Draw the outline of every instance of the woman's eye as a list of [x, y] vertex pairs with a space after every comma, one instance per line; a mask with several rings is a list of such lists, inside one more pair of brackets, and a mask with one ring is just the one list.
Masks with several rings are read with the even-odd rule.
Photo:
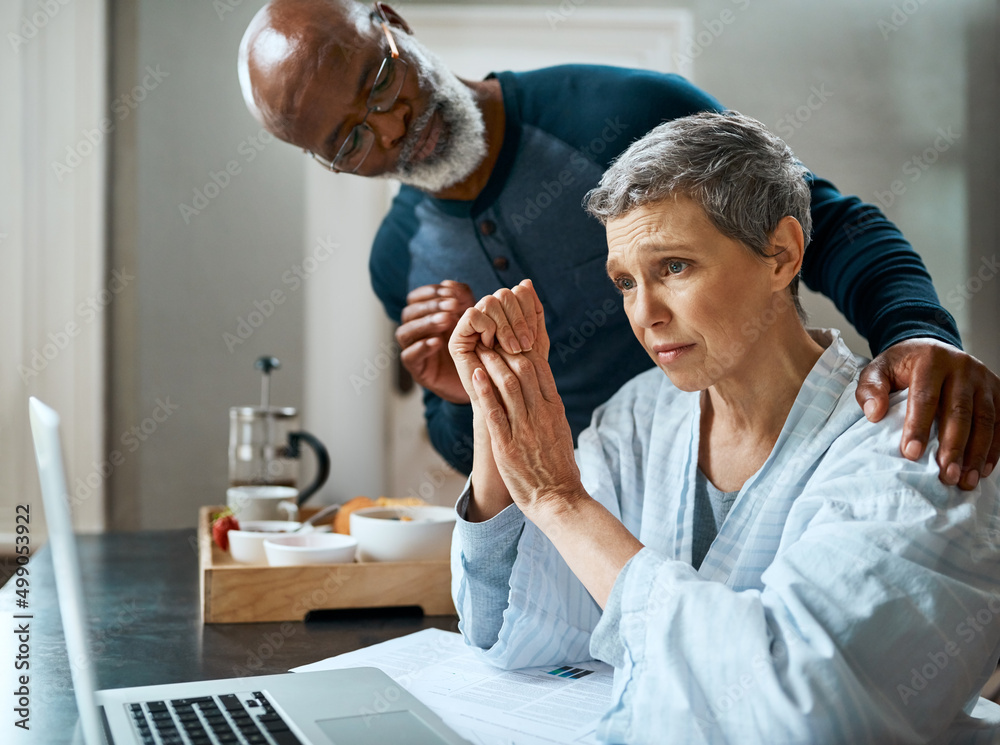
[[676, 260], [670, 261], [666, 264], [667, 271], [671, 274], [678, 274], [682, 272], [690, 265], [685, 262]]

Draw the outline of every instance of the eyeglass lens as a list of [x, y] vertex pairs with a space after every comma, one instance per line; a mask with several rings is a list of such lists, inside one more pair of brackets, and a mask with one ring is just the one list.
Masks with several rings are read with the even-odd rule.
[[[404, 61], [387, 56], [383, 61], [367, 100], [367, 112], [365, 118], [373, 111], [378, 112], [387, 111], [395, 102], [405, 81], [406, 65]], [[372, 148], [375, 138], [374, 133], [364, 121], [352, 129], [336, 156], [332, 165], [338, 171], [352, 173], [358, 169]]]

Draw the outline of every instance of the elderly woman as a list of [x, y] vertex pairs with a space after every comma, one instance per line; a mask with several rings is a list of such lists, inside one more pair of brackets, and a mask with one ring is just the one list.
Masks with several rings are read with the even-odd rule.
[[486, 298], [463, 316], [449, 344], [475, 412], [475, 462], [467, 489], [458, 502], [459, 521], [453, 551], [454, 596], [464, 635], [493, 663], [506, 667], [572, 663], [595, 656], [615, 666], [614, 698], [597, 734], [611, 742], [867, 743], [995, 741], [1000, 707], [977, 696], [1000, 656], [1000, 522], [995, 477], [968, 493], [938, 482], [933, 446], [915, 463], [898, 453], [906, 396], [898, 394], [888, 417], [875, 425], [867, 421], [853, 399], [863, 361], [848, 350], [836, 332], [805, 329], [798, 313], [797, 278], [810, 230], [806, 174], [785, 144], [747, 116], [701, 114], [660, 126], [627, 149], [589, 196], [588, 207], [607, 227], [609, 277], [621, 292], [633, 331], [659, 368], [637, 376], [596, 412], [576, 451], [546, 359], [548, 344], [541, 305], [529, 281]]

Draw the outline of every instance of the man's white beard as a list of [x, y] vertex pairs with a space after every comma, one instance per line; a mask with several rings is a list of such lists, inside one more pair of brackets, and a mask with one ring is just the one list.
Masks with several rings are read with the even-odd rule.
[[[399, 168], [395, 171], [383, 175], [427, 192], [435, 193], [464, 180], [480, 165], [487, 151], [483, 117], [468, 87], [461, 82], [439, 58], [408, 34], [398, 33], [397, 46], [405, 51], [410, 61], [410, 68], [418, 76], [422, 88], [431, 92], [430, 100], [426, 111], [412, 123], [401, 151]], [[441, 111], [442, 130], [433, 152], [420, 162], [410, 162], [416, 146], [436, 111]]]

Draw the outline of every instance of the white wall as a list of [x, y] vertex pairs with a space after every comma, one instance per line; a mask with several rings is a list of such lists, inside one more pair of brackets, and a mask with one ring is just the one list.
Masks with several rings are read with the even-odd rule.
[[101, 435], [105, 421], [104, 374], [105, 307], [112, 299], [104, 253], [105, 237], [106, 98], [105, 0], [84, 0], [70, 5], [53, 3], [43, 6], [26, 1], [4, 3], [0, 12], [0, 89], [5, 94], [0, 117], [0, 349], [0, 546], [0, 552], [12, 546], [16, 505], [30, 505], [32, 546], [40, 546], [45, 534], [27, 415], [27, 396], [35, 395], [61, 412], [64, 453], [70, 473], [89, 482], [74, 490], [73, 519], [78, 529], [101, 530], [105, 525]]
[[236, 76], [236, 51], [243, 32], [260, 2], [115, 2], [115, 64], [112, 95], [129, 91], [153, 69], [163, 77], [118, 127], [113, 168], [112, 265], [127, 266], [136, 277], [134, 294], [114, 307], [111, 396], [113, 407], [106, 448], [122, 452], [126, 460], [111, 479], [114, 525], [126, 528], [164, 528], [194, 525], [198, 505], [225, 502], [229, 406], [255, 404], [260, 398], [259, 374], [252, 365], [264, 353], [280, 358], [284, 367], [273, 375], [272, 404], [302, 405], [304, 285], [295, 274], [304, 259], [304, 159], [301, 153], [265, 135], [244, 107]]
[[[141, 1], [114, 5], [119, 23], [112, 97], [134, 86], [148, 64], [170, 73], [120, 127], [115, 154], [115, 242], [112, 263], [129, 261], [137, 276], [133, 303], [116, 305], [112, 387], [113, 416], [106, 448], [116, 448], [126, 430], [152, 415], [158, 398], [170, 397], [180, 408], [154, 431], [112, 480], [116, 524], [128, 527], [169, 527], [193, 524], [196, 504], [220, 499], [225, 483], [227, 407], [256, 400], [257, 384], [251, 361], [260, 353], [277, 354], [287, 365], [276, 377], [274, 400], [295, 405], [312, 401], [305, 420], [318, 428], [356, 428], [361, 415], [329, 394], [331, 380], [301, 378], [312, 356], [336, 355], [339, 373], [361, 369], [374, 350], [372, 333], [390, 334], [384, 323], [365, 326], [362, 350], [347, 312], [330, 310], [329, 297], [312, 296], [308, 282], [231, 354], [222, 339], [273, 289], [285, 290], [282, 273], [299, 264], [330, 226], [351, 226], [357, 207], [354, 202], [310, 202], [308, 216], [303, 189], [310, 164], [294, 148], [272, 142], [250, 163], [239, 149], [258, 130], [240, 100], [233, 64], [237, 43], [258, 2], [193, 3]], [[959, 293], [976, 287], [973, 272], [997, 252], [996, 232], [990, 228], [996, 203], [996, 111], [995, 3], [990, 0], [902, 3], [897, 0], [839, 0], [835, 2], [684, 1], [670, 5], [690, 9], [702, 42], [689, 50], [694, 80], [725, 103], [776, 128], [793, 127], [786, 139], [808, 166], [846, 190], [871, 200], [900, 180], [906, 192], [885, 209], [922, 254], [949, 309], [957, 315], [971, 350], [1000, 368], [996, 339], [998, 282], [990, 278], [968, 300]], [[373, 307], [363, 262], [366, 236], [346, 232], [342, 241], [351, 261], [321, 265], [343, 289], [342, 307]], [[186, 225], [177, 207], [234, 159], [242, 172]], [[607, 0], [534, 2], [550, 15], [553, 40], [566, 29], [564, 18], [591, 8], [620, 6]], [[327, 499], [378, 489], [379, 469], [361, 461], [345, 482], [326, 491]], [[904, 168], [934, 143], [938, 130], [950, 128], [960, 135], [915, 181]], [[384, 417], [384, 401], [372, 401], [365, 416]], [[840, 323], [815, 302], [817, 322]], [[401, 14], [422, 3], [399, 3]], [[508, 68], [522, 67], [514, 51]], [[819, 104], [813, 89], [829, 92]], [[218, 7], [234, 8], [219, 18]]]

